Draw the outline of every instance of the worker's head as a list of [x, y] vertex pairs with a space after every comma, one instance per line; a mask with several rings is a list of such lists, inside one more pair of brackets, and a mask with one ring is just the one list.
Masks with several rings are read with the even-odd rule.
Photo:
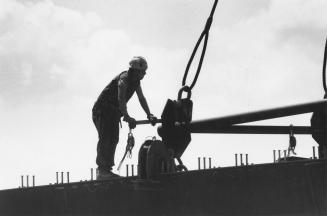
[[129, 63], [130, 67], [129, 69], [132, 73], [134, 78], [140, 80], [145, 76], [146, 72], [146, 71], [148, 67], [147, 63], [144, 57], [139, 56], [135, 56]]

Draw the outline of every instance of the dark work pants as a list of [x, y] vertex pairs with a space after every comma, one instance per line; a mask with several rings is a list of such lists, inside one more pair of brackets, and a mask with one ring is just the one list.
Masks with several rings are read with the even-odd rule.
[[105, 110], [98, 109], [94, 109], [92, 113], [92, 118], [98, 133], [99, 140], [97, 146], [97, 153], [96, 162], [100, 171], [111, 171], [114, 164], [114, 158], [116, 147], [118, 143], [119, 139], [119, 130], [120, 114], [114, 108], [110, 108]]

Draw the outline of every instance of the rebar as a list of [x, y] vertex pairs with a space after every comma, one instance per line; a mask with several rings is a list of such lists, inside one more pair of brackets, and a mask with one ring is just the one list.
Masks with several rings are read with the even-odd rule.
[[70, 183], [70, 178], [69, 177], [70, 173], [68, 172], [66, 173], [67, 177], [67, 183]]
[[211, 164], [212, 166], [211, 161], [211, 157], [209, 157], [209, 169], [213, 168], [212, 167]]

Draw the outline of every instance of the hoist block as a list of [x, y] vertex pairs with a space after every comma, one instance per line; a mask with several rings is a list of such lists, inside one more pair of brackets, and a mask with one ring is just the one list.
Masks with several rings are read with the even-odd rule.
[[180, 99], [175, 101], [168, 99], [162, 114], [161, 116], [162, 122], [162, 126], [158, 128], [158, 134], [162, 137], [162, 141], [164, 142], [168, 149], [173, 149], [175, 158], [180, 158], [184, 152], [191, 140], [191, 134], [189, 129], [188, 124], [192, 119], [192, 114], [193, 102], [188, 98]]

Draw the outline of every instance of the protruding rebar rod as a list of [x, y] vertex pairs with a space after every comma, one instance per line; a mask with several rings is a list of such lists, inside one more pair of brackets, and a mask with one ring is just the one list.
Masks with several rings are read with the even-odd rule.
[[278, 150], [278, 160], [282, 159], [281, 158], [281, 150]]
[[206, 157], [203, 157], [203, 169], [206, 169]]
[[129, 166], [130, 165], [126, 164], [126, 177], [130, 176], [129, 175]]
[[134, 175], [134, 164], [131, 165], [132, 171], [131, 169], [132, 173], [131, 173], [133, 177]]
[[213, 168], [212, 167], [211, 161], [211, 157], [209, 157], [209, 169]]
[[246, 165], [248, 165], [248, 154], [246, 154]]
[[91, 180], [93, 180], [93, 168], [91, 168]]
[[26, 175], [26, 187], [29, 187], [29, 175]]
[[273, 161], [275, 164], [276, 160], [276, 150], [273, 150]]
[[61, 184], [65, 183], [64, 182], [64, 172], [61, 172]]
[[198, 170], [202, 169], [201, 168], [200, 163], [201, 163], [200, 158], [199, 156], [198, 158]]
[[25, 176], [21, 175], [21, 187], [24, 188], [24, 177]]
[[32, 186], [35, 187], [35, 175], [33, 175], [32, 178]]
[[60, 173], [56, 172], [56, 184], [59, 184], [59, 174]]
[[70, 179], [69, 176], [70, 178], [70, 173], [68, 172], [66, 172], [67, 178], [67, 183], [70, 183]]
[[286, 160], [287, 156], [287, 150], [284, 150], [284, 160]]
[[313, 159], [316, 159], [315, 150], [315, 146], [313, 146]]
[[240, 154], [240, 165], [243, 166], [244, 165], [243, 162], [243, 154]]
[[235, 166], [238, 166], [238, 154], [235, 154]]

